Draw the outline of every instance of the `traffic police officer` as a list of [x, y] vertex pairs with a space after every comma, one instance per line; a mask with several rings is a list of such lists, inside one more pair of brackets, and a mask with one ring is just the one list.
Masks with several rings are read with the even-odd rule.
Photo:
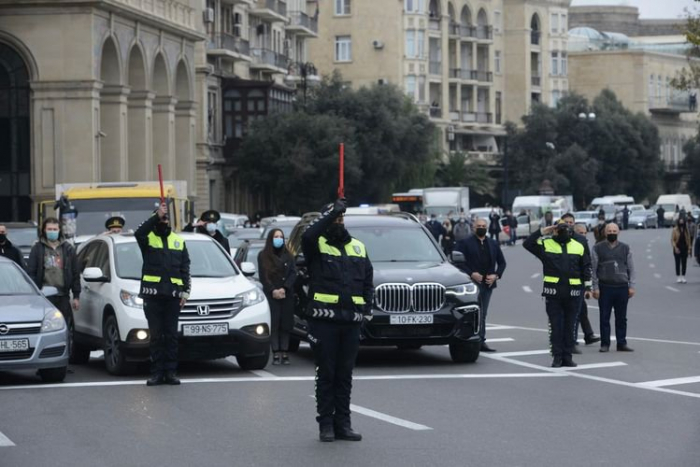
[[[591, 260], [587, 250], [581, 242], [574, 238], [571, 229], [564, 221], [560, 220], [557, 224], [537, 230], [527, 238], [523, 246], [542, 262], [544, 279], [543, 295], [546, 300], [546, 309], [549, 319], [553, 360], [552, 367], [577, 367], [571, 358], [574, 348], [574, 328], [582, 294], [591, 290]], [[542, 237], [553, 233], [551, 237]]]
[[143, 261], [141, 287], [139, 296], [144, 300], [143, 309], [149, 324], [150, 342], [151, 376], [147, 382], [148, 387], [163, 384], [177, 385], [181, 382], [176, 376], [178, 352], [178, 320], [181, 309], [185, 304], [190, 292], [190, 260], [184, 239], [171, 230], [167, 214], [167, 206], [163, 203], [153, 216], [142, 223], [136, 231], [135, 236], [142, 253]]
[[121, 216], [117, 215], [111, 217], [106, 221], [105, 226], [108, 232], [106, 233], [115, 234], [121, 234], [125, 225], [125, 219]]
[[373, 269], [364, 244], [350, 235], [344, 226], [343, 216], [346, 210], [345, 199], [339, 199], [333, 204], [326, 205], [322, 210], [321, 217], [307, 229], [302, 238], [302, 250], [306, 259], [310, 278], [309, 287], [309, 302], [306, 310], [309, 328], [309, 340], [313, 348], [316, 370], [316, 399], [321, 441], [329, 442], [335, 439], [360, 441], [363, 437], [351, 428], [350, 403], [352, 383], [352, 374], [359, 347], [360, 327], [365, 317], [371, 318], [371, 309], [373, 297]]
[[201, 214], [199, 221], [195, 224], [190, 223], [182, 230], [185, 232], [194, 232], [196, 227], [196, 232], [202, 234], [209, 235], [221, 245], [228, 254], [230, 254], [230, 248], [228, 240], [217, 228], [217, 224], [221, 218], [220, 213], [214, 210], [209, 210]]

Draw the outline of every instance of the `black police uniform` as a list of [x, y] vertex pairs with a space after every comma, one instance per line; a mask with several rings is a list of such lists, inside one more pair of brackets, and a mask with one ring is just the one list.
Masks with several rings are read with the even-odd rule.
[[307, 229], [302, 238], [302, 249], [306, 259], [310, 278], [308, 295], [309, 301], [306, 311], [309, 327], [309, 339], [313, 349], [316, 368], [316, 380], [317, 420], [320, 426], [320, 437], [323, 442], [337, 439], [360, 440], [361, 436], [351, 429], [350, 404], [353, 371], [359, 347], [360, 329], [364, 317], [371, 314], [373, 295], [373, 269], [364, 245], [358, 240], [351, 237], [341, 224], [334, 224], [335, 220], [345, 212], [345, 203], [340, 200], [324, 209], [321, 217]]
[[163, 383], [180, 384], [175, 377], [178, 354], [178, 320], [180, 312], [180, 299], [188, 298], [191, 286], [190, 271], [190, 258], [183, 238], [173, 232], [169, 226], [160, 231], [156, 229], [161, 219], [155, 214], [139, 226], [135, 233], [143, 258], [141, 287], [139, 296], [144, 300], [144, 312], [149, 323], [150, 339], [151, 373], [150, 385]]
[[592, 272], [590, 255], [584, 245], [570, 235], [570, 228], [565, 224], [559, 224], [557, 237], [543, 237], [540, 230], [532, 233], [522, 245], [542, 262], [544, 279], [543, 295], [546, 300], [546, 309], [549, 319], [553, 360], [552, 367], [576, 366], [572, 359], [572, 353], [574, 349], [574, 334], [575, 322], [580, 306], [581, 297], [585, 290], [590, 290]]
[[23, 255], [19, 249], [13, 245], [9, 239], [7, 239], [5, 235], [0, 235], [0, 237], [5, 237], [0, 239], [0, 256], [5, 257], [15, 262], [24, 269], [26, 269], [26, 264], [25, 264]]
[[[213, 236], [209, 234], [204, 225], [196, 228], [197, 233], [208, 235], [210, 236], [220, 244], [229, 255], [230, 253], [230, 245], [228, 239], [217, 230]], [[217, 223], [220, 219], [220, 214], [214, 210], [210, 210], [205, 212], [201, 215], [200, 220], [209, 223]], [[195, 232], [195, 229], [191, 222], [182, 230], [185, 232]]]

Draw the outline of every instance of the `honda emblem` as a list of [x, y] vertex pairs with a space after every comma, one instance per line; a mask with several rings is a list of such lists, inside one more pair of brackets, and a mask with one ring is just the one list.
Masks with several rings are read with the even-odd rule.
[[210, 313], [210, 309], [208, 305], [201, 305], [197, 306], [197, 312], [199, 316], [208, 316]]

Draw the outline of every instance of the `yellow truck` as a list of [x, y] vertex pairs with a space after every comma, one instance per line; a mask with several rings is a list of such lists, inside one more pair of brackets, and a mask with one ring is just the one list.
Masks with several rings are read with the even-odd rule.
[[[133, 230], [160, 205], [160, 186], [158, 182], [148, 181], [143, 182], [75, 183], [56, 185], [56, 200], [43, 202], [39, 206], [38, 221], [40, 226], [46, 217], [56, 217], [60, 219], [65, 236], [72, 239], [77, 243], [105, 231], [105, 223], [110, 216], [121, 215], [126, 221], [125, 231]], [[192, 205], [187, 196], [187, 181], [165, 181], [164, 192], [170, 214], [171, 224], [176, 231], [180, 231], [192, 219]], [[62, 209], [56, 207], [61, 199], [68, 204]]]

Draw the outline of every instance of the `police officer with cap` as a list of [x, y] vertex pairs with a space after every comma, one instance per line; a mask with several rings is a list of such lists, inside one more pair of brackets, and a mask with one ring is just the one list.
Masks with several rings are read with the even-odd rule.
[[214, 210], [208, 210], [202, 214], [199, 220], [196, 224], [189, 223], [183, 230], [185, 232], [195, 232], [202, 234], [209, 235], [221, 245], [226, 252], [230, 254], [230, 246], [227, 238], [218, 230], [217, 225], [221, 217], [219, 212]]
[[148, 387], [164, 384], [177, 385], [181, 382], [176, 376], [178, 357], [178, 320], [180, 312], [189, 297], [191, 285], [190, 270], [190, 258], [183, 238], [172, 231], [169, 223], [167, 206], [164, 202], [154, 214], [140, 225], [134, 234], [142, 253], [143, 259], [141, 286], [139, 295], [143, 300], [143, 309], [149, 325], [150, 341], [151, 375], [147, 382]]
[[121, 234], [125, 225], [125, 220], [122, 216], [116, 215], [111, 217], [106, 221], [105, 226], [107, 230], [107, 233], [114, 234]]
[[316, 371], [316, 386], [317, 420], [319, 424], [321, 441], [330, 442], [336, 439], [355, 441], [360, 441], [363, 437], [352, 429], [350, 415], [350, 403], [353, 371], [359, 347], [360, 329], [363, 319], [371, 317], [373, 294], [373, 269], [364, 244], [350, 235], [344, 226], [345, 200], [339, 198], [335, 203], [324, 206], [320, 217], [307, 229], [302, 238], [302, 250], [307, 262], [310, 279], [308, 293], [309, 301], [306, 312], [309, 329], [308, 337], [313, 349]]

